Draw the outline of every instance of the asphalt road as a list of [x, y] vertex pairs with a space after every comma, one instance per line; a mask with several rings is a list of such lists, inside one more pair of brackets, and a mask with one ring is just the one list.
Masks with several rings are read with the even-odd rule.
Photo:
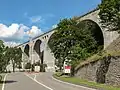
[[72, 85], [57, 81], [53, 78], [52, 77], [52, 73], [31, 73], [33, 74], [27, 73], [10, 73], [12, 74], [8, 74], [6, 78], [5, 87], [4, 85], [4, 90], [94, 90], [96, 89], [92, 89], [84, 87], [80, 87]]

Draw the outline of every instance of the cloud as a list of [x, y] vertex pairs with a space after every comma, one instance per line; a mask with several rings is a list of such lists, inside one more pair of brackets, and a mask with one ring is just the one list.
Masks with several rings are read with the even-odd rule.
[[30, 36], [31, 35], [27, 32], [32, 32], [31, 36], [32, 38], [37, 36], [43, 33], [41, 29], [36, 26], [28, 27], [22, 24], [12, 23], [14, 24], [12, 24], [9, 26], [2, 24], [0, 24], [0, 39], [4, 41], [5, 43], [5, 45], [13, 45], [11, 46], [17, 45], [26, 41], [27, 41]]
[[24, 31], [30, 29], [26, 26], [21, 24], [19, 24], [13, 23], [15, 24], [11, 24], [10, 26], [3, 25], [5, 24], [0, 24], [0, 39], [2, 39], [6, 41], [10, 41], [15, 40], [13, 41], [17, 40], [16, 41], [19, 40], [23, 39], [24, 37], [24, 33], [25, 35]]
[[2, 24], [0, 24], [0, 37], [9, 37], [16, 33], [18, 31], [19, 25], [17, 24], [12, 24], [11, 26], [7, 27], [6, 25]]
[[14, 47], [20, 44], [21, 43], [13, 42], [4, 42], [4, 45], [10, 47]]
[[35, 37], [41, 34], [43, 34], [43, 31], [36, 26], [32, 26], [32, 27], [29, 31], [25, 32], [31, 37]]
[[[42, 16], [39, 15], [31, 16], [28, 15], [28, 12], [26, 12], [23, 14], [24, 18], [28, 19], [30, 22], [30, 24], [35, 23], [44, 23], [45, 20], [44, 20]], [[51, 16], [52, 16], [52, 15], [51, 14]]]
[[45, 20], [41, 18], [43, 17], [39, 16], [33, 16], [29, 18], [32, 23], [44, 22], [43, 21]]
[[29, 16], [28, 12], [26, 12], [23, 14], [24, 18], [28, 19], [30, 22], [30, 24], [37, 23], [39, 23], [44, 24], [46, 20], [49, 20], [47, 19], [55, 17], [55, 15], [51, 13], [40, 15]]

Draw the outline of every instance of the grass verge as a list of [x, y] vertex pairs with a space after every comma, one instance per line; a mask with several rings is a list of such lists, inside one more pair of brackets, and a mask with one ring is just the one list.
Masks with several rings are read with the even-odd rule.
[[54, 74], [53, 77], [60, 80], [74, 84], [80, 85], [93, 88], [100, 90], [120, 90], [120, 88], [118, 87], [114, 87], [109, 85], [94, 83], [96, 82], [92, 82], [85, 80], [83, 80], [79, 78], [73, 77], [68, 77], [60, 76], [60, 77], [56, 74]]
[[0, 74], [2, 76], [2, 80], [0, 82], [0, 90], [2, 90], [2, 87], [5, 74]]

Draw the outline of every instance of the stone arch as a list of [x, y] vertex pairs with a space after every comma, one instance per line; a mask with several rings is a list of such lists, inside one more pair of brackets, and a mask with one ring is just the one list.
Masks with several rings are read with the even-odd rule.
[[39, 61], [35, 62], [38, 63], [40, 63], [40, 72], [44, 72], [45, 71], [43, 66], [44, 62], [44, 51], [45, 50], [41, 51], [42, 48], [41, 45], [43, 42], [39, 39], [37, 40], [36, 41], [33, 48], [35, 52], [36, 52], [39, 57]]
[[98, 10], [94, 10], [82, 16], [77, 20], [78, 22], [89, 19], [90, 20], [91, 20], [98, 24], [101, 29], [102, 32], [104, 37], [104, 49], [105, 49], [115, 40], [119, 37], [119, 33], [116, 31], [108, 31], [110, 30], [106, 27], [102, 27], [101, 23], [99, 22], [101, 21], [99, 15], [99, 11], [101, 10], [96, 9]]
[[55, 30], [51, 30], [51, 33], [50, 31], [46, 42], [47, 46], [48, 44], [48, 43], [51, 37], [55, 32]]
[[40, 57], [40, 46], [42, 42], [39, 38], [37, 41], [36, 39], [36, 41], [33, 48]]
[[84, 24], [89, 23], [90, 26], [91, 24], [91, 27], [95, 27], [92, 32], [93, 32], [93, 36], [97, 42], [97, 44], [101, 46], [101, 47], [103, 50], [105, 46], [104, 45], [104, 32], [103, 31], [97, 22], [90, 19], [86, 19], [81, 21], [78, 23], [82, 22], [86, 23]]
[[43, 64], [43, 57], [44, 51], [41, 52], [41, 47], [40, 47], [42, 43], [43, 42], [39, 39], [37, 40], [36, 41], [33, 48], [38, 55], [40, 60], [41, 60], [41, 64]]
[[24, 53], [29, 57], [30, 56], [29, 53], [30, 48], [28, 44], [27, 43], [24, 49]]

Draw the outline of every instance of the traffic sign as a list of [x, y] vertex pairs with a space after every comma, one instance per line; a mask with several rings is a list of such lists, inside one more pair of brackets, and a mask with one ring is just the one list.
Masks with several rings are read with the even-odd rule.
[[64, 71], [64, 73], [71, 73], [71, 66], [65, 66]]

